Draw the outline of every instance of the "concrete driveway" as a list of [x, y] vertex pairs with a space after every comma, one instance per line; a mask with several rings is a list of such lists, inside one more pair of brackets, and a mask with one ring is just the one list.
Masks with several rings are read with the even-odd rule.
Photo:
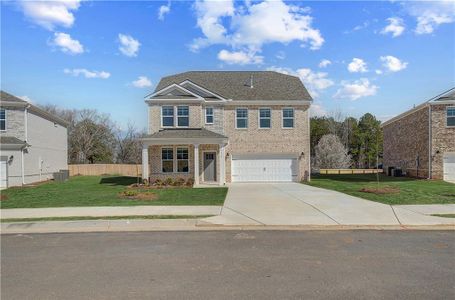
[[334, 191], [313, 187], [298, 183], [237, 183], [229, 185], [229, 190], [220, 216], [203, 219], [203, 223], [222, 225], [399, 225], [422, 225], [455, 224], [455, 219], [434, 217], [408, 209], [404, 206], [392, 206], [366, 200]]

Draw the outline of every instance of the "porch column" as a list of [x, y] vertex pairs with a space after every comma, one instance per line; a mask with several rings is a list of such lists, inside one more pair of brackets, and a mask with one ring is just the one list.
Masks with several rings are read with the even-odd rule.
[[193, 145], [194, 147], [194, 183], [196, 186], [199, 185], [199, 144], [195, 144]]
[[148, 145], [144, 144], [142, 148], [142, 179], [149, 179], [149, 160], [148, 149]]
[[226, 160], [225, 153], [225, 144], [219, 144], [219, 148], [220, 164], [220, 175], [219, 184], [220, 186], [224, 186], [225, 182], [225, 158]]

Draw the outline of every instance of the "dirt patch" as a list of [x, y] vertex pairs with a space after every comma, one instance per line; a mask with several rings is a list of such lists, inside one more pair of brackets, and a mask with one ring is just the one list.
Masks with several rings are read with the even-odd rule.
[[119, 196], [123, 198], [135, 200], [150, 201], [155, 200], [159, 197], [156, 194], [151, 191], [147, 190], [144, 189], [144, 190], [137, 191], [139, 190], [127, 190], [119, 193]]
[[8, 196], [3, 194], [0, 194], [0, 201], [3, 201], [8, 200]]
[[399, 188], [395, 187], [368, 187], [360, 189], [360, 192], [371, 193], [379, 195], [388, 194], [396, 194], [400, 192]]

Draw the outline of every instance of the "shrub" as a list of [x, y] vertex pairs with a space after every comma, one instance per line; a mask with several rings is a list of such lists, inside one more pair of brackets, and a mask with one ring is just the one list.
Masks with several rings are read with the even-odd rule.
[[173, 185], [174, 184], [174, 180], [171, 178], [169, 177], [165, 179], [164, 184], [164, 185], [169, 186]]
[[138, 195], [138, 192], [134, 190], [126, 190], [122, 192], [122, 195], [126, 197], [133, 197]]
[[191, 178], [188, 178], [186, 182], [186, 186], [192, 187], [194, 184], [194, 179], [190, 177]]
[[177, 186], [184, 186], [185, 184], [185, 179], [183, 178], [178, 178], [178, 179], [174, 181], [174, 185]]

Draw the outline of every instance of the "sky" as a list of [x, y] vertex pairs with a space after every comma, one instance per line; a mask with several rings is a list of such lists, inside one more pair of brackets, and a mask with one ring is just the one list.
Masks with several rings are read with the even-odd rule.
[[161, 77], [191, 70], [271, 70], [299, 76], [313, 97], [312, 115], [340, 114], [357, 117], [369, 112], [384, 121], [455, 86], [455, 1], [280, 1], [97, 1], [61, 0], [57, 1], [1, 1], [1, 89], [37, 104], [55, 104], [64, 108], [91, 108], [110, 114], [121, 128], [132, 122], [139, 130], [147, 126], [147, 108], [143, 98], [154, 90]]

